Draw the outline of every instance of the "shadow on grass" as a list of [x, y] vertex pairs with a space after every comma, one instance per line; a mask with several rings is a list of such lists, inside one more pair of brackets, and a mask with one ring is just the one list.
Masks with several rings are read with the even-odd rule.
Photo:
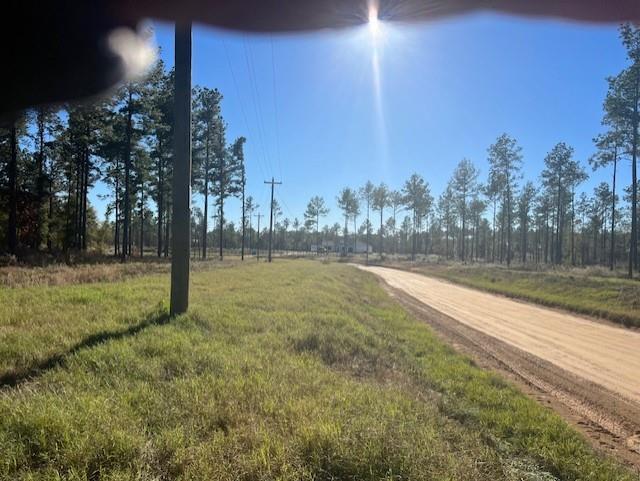
[[80, 341], [64, 352], [56, 354], [39, 362], [32, 367], [2, 374], [0, 376], [0, 389], [16, 387], [24, 382], [38, 377], [50, 370], [63, 365], [68, 358], [85, 349], [89, 349], [98, 345], [132, 336], [152, 326], [166, 324], [170, 319], [168, 312], [156, 312], [152, 314], [148, 315], [143, 321], [139, 323], [120, 330], [110, 331], [104, 331], [93, 334]]

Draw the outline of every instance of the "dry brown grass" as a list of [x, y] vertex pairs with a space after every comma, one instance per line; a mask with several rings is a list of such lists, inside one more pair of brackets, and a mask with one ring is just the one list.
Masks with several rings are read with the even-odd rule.
[[[0, 267], [0, 287], [14, 288], [19, 287], [63, 285], [103, 282], [115, 282], [144, 275], [170, 273], [170, 259], [149, 258], [144, 260], [132, 260], [124, 264], [108, 258], [94, 263], [72, 265], [60, 264], [54, 264], [43, 267], [17, 265]], [[218, 267], [231, 267], [239, 262], [233, 258], [221, 262], [217, 260], [193, 261], [192, 266], [192, 271], [200, 271]]]
[[44, 267], [27, 267], [13, 266], [0, 269], [0, 285], [6, 287], [21, 287], [51, 285], [59, 285], [116, 281], [139, 275], [168, 272], [170, 264], [164, 263], [149, 263], [134, 262], [125, 264], [99, 264], [74, 266], [60, 265], [55, 265]]

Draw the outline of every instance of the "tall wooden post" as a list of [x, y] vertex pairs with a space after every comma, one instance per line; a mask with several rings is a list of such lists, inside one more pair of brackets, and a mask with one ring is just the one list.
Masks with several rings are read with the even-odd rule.
[[191, 22], [177, 22], [175, 28], [175, 86], [174, 109], [175, 119], [174, 140], [173, 198], [172, 237], [171, 300], [170, 309], [172, 315], [176, 315], [186, 312], [188, 307], [189, 285], [190, 237], [191, 153], [191, 73], [192, 33]]
[[264, 184], [270, 184], [271, 186], [270, 224], [269, 228], [268, 251], [268, 262], [272, 262], [272, 242], [273, 220], [273, 215], [274, 193], [274, 186], [282, 184], [282, 182], [276, 182], [272, 176], [271, 181], [265, 181]]

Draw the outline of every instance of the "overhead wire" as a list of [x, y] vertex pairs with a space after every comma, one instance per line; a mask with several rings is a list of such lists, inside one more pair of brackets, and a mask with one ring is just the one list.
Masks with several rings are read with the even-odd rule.
[[[243, 98], [241, 94], [235, 73], [229, 56], [227, 44], [223, 37], [222, 40], [223, 47], [236, 92], [238, 99], [245, 126], [249, 135], [253, 137], [253, 132], [248, 121], [248, 118], [244, 107]], [[263, 177], [266, 175], [265, 168], [266, 170], [266, 156], [264, 146], [259, 138], [257, 143], [258, 147], [263, 158], [262, 162], [259, 155], [257, 156], [258, 164], [261, 173]], [[263, 168], [263, 161], [265, 165]]]
[[291, 218], [292, 222], [296, 217], [293, 212], [292, 209], [291, 210], [283, 197], [281, 197], [281, 201], [284, 206], [286, 211], [288, 212]]
[[[258, 134], [263, 147], [266, 144], [264, 140], [265, 136], [264, 122], [259, 100], [260, 99], [253, 62], [245, 36], [243, 36], [243, 44], [245, 57], [251, 90], [252, 95], [251, 97], [257, 122]], [[269, 149], [265, 148], [266, 156], [270, 174], [274, 177], [274, 170], [271, 161], [271, 157]]]
[[272, 72], [273, 101], [274, 105], [275, 128], [276, 150], [276, 158], [280, 175], [280, 180], [282, 180], [282, 170], [280, 150], [279, 129], [278, 103], [277, 94], [276, 72], [275, 63], [275, 57], [274, 48], [273, 35], [270, 35], [271, 56]]

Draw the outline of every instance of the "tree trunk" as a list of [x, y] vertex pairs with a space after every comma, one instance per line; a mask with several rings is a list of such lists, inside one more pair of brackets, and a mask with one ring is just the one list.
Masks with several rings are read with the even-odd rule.
[[381, 207], [380, 212], [380, 237], [379, 248], [380, 256], [382, 259], [383, 251], [383, 207]]
[[549, 209], [545, 206], [545, 211], [544, 216], [545, 214], [544, 227], [544, 263], [548, 265], [549, 257]]
[[633, 270], [638, 268], [637, 237], [638, 239], [637, 226], [637, 165], [638, 143], [638, 130], [640, 121], [638, 109], [638, 104], [640, 100], [640, 74], [636, 80], [632, 126], [633, 130], [632, 143], [632, 209], [630, 249], [629, 258], [629, 269], [628, 273], [630, 278], [633, 277]]
[[462, 220], [461, 241], [460, 244], [461, 260], [464, 264], [465, 260], [465, 256], [466, 236], [466, 192], [463, 192], [463, 199], [462, 212], [461, 214]]
[[528, 232], [528, 227], [527, 216], [526, 213], [523, 218], [522, 237], [522, 263], [526, 265], [527, 257]]
[[81, 230], [81, 199], [82, 181], [81, 183], [82, 175], [82, 163], [77, 152], [76, 154], [75, 165], [76, 166], [75, 185], [75, 189], [74, 196], [75, 194], [74, 213], [74, 228], [73, 237], [74, 235], [73, 246], [76, 249], [80, 247], [81, 238], [80, 234]]
[[575, 243], [575, 201], [574, 203], [575, 197], [575, 193], [574, 188], [572, 185], [571, 200], [571, 252], [572, 266], [576, 266]]
[[319, 243], [319, 210], [317, 210], [316, 213], [316, 230], [315, 237], [316, 251], [316, 255], [319, 255], [320, 246]]
[[36, 193], [38, 208], [37, 220], [35, 232], [34, 247], [35, 249], [39, 249], [42, 242], [42, 227], [44, 223], [43, 206], [43, 202], [45, 197], [44, 186], [44, 142], [45, 126], [44, 113], [40, 111], [37, 115], [38, 133], [38, 154], [36, 157], [36, 169], [37, 173], [36, 186]]
[[497, 199], [495, 196], [493, 199], [493, 212], [492, 233], [492, 263], [495, 263], [495, 251], [496, 229], [496, 209]]
[[71, 234], [71, 204], [73, 184], [72, 183], [72, 174], [71, 169], [69, 169], [68, 176], [67, 199], [65, 213], [65, 224], [64, 247], [65, 253], [68, 251], [72, 243]]
[[143, 258], [144, 254], [144, 187], [142, 184], [141, 189], [141, 202], [139, 214], [140, 222], [140, 257]]
[[615, 225], [616, 203], [616, 185], [617, 163], [617, 147], [614, 153], [613, 166], [612, 197], [611, 224], [610, 261], [610, 270], [614, 271], [615, 263]]
[[85, 251], [87, 250], [87, 211], [88, 195], [89, 173], [89, 161], [90, 157], [89, 150], [88, 146], [85, 146], [84, 159], [83, 185], [82, 196], [82, 228], [81, 232], [82, 238], [82, 250]]
[[11, 125], [10, 140], [10, 146], [11, 152], [7, 175], [8, 175], [9, 199], [9, 210], [8, 223], [7, 240], [9, 253], [16, 254], [18, 242], [17, 227], [17, 148], [17, 131], [15, 123]]
[[209, 140], [210, 136], [210, 123], [207, 122], [206, 140], [205, 147], [205, 162], [204, 185], [204, 213], [203, 222], [202, 245], [202, 256], [205, 260], [207, 256], [207, 242], [208, 220], [208, 203], [209, 175], [210, 167], [209, 163], [210, 159]]
[[163, 243], [163, 232], [164, 210], [164, 170], [162, 148], [162, 141], [159, 139], [159, 145], [158, 152], [159, 150], [158, 167], [158, 182], [157, 186], [158, 192], [158, 200], [157, 204], [158, 214], [157, 237], [157, 256], [159, 259], [162, 255]]
[[353, 253], [355, 256], [357, 249], [357, 218], [354, 214], [354, 242]]
[[51, 230], [53, 222], [53, 175], [51, 174], [49, 179], [48, 200], [48, 218], [47, 223], [48, 227], [47, 232], [47, 249], [50, 253], [53, 247], [52, 243]]
[[170, 238], [171, 215], [169, 207], [170, 206], [168, 202], [166, 208], [165, 214], [166, 213], [165, 219], [164, 250], [164, 258], [168, 258], [169, 254]]
[[345, 213], [345, 224], [343, 236], [344, 237], [343, 242], [343, 250], [344, 255], [346, 255], [348, 250], [347, 245], [348, 224], [348, 217]]
[[558, 179], [558, 185], [557, 187], [558, 191], [557, 195], [556, 216], [555, 246], [554, 253], [554, 263], [558, 265], [561, 264], [562, 256], [562, 240], [561, 227], [562, 223], [561, 214], [561, 209], [562, 195], [561, 197], [562, 188], [560, 184], [560, 179]]
[[412, 253], [411, 257], [413, 262], [415, 260], [416, 250], [416, 241], [417, 221], [417, 215], [414, 209], [413, 216], [413, 225], [412, 246]]
[[208, 220], [208, 171], [205, 172], [204, 187], [204, 207], [203, 222], [202, 245], [202, 256], [205, 260], [207, 256], [207, 242]]
[[509, 183], [511, 179], [507, 179], [508, 184], [507, 191], [507, 255], [506, 259], [507, 263], [507, 267], [510, 267], [511, 259], [511, 232], [512, 228], [511, 207], [511, 193]]
[[[241, 198], [242, 204], [242, 228], [241, 251], [241, 260], [244, 260], [245, 243], [246, 227], [245, 199], [245, 177], [243, 169], [242, 178], [242, 200]], [[244, 170], [244, 165], [243, 168]]]
[[119, 252], [120, 240], [119, 223], [120, 225], [119, 206], [119, 200], [118, 196], [119, 192], [119, 161], [117, 158], [116, 161], [115, 188], [114, 197], [115, 212], [114, 245], [114, 255], [118, 256]]
[[396, 218], [397, 212], [397, 208], [394, 204], [393, 213], [393, 230], [394, 228], [393, 237], [393, 253], [396, 254], [397, 252], [397, 229]]
[[[370, 204], [368, 198], [367, 201], [367, 215], [366, 236], [366, 261], [368, 264], [368, 247], [370, 244]], [[355, 247], [354, 249], [354, 254], [355, 252]]]
[[448, 211], [447, 214], [446, 230], [445, 237], [445, 259], [449, 260], [449, 228]]
[[504, 261], [505, 247], [505, 229], [506, 203], [503, 196], [502, 203], [502, 209], [500, 221], [500, 232], [499, 255], [499, 261], [501, 265]]
[[132, 93], [130, 87], [128, 90], [127, 117], [125, 136], [125, 145], [124, 154], [125, 168], [124, 211], [123, 234], [121, 258], [121, 262], [126, 262], [127, 254], [130, 253], [130, 220], [131, 216], [130, 195], [130, 181], [131, 159], [132, 120]]
[[224, 226], [223, 210], [224, 206], [224, 197], [221, 196], [219, 200], [219, 259], [223, 261], [223, 248]]

